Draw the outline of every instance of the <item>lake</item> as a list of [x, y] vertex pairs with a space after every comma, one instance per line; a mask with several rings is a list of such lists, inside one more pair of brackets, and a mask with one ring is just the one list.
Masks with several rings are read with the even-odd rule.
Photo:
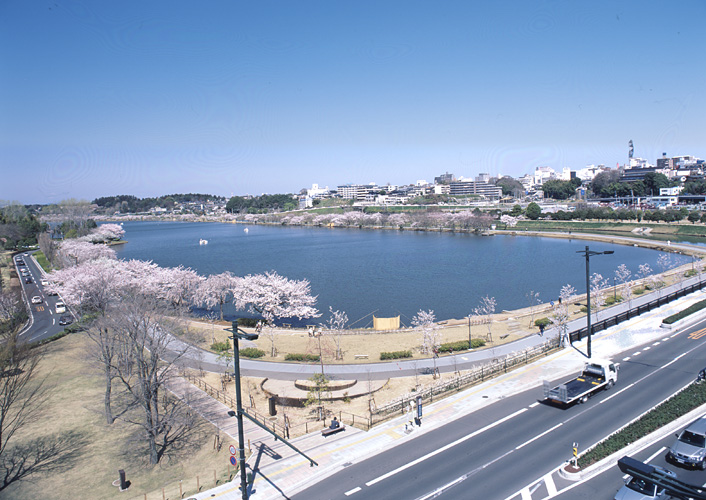
[[[217, 274], [227, 270], [240, 276], [273, 270], [291, 279], [308, 279], [323, 317], [302, 323], [315, 323], [327, 320], [329, 307], [347, 312], [350, 327], [366, 327], [372, 325], [372, 315], [383, 317], [400, 315], [402, 325], [409, 325], [413, 316], [421, 309], [434, 311], [437, 319], [461, 318], [471, 314], [483, 296], [496, 297], [497, 311], [527, 307], [529, 290], [539, 292], [541, 301], [556, 300], [562, 285], [571, 284], [580, 293], [585, 293], [585, 258], [579, 253], [589, 242], [591, 251], [615, 250], [615, 254], [597, 256], [591, 259], [591, 273], [598, 272], [612, 281], [616, 267], [625, 263], [635, 276], [640, 264], [648, 263], [656, 272], [659, 252], [635, 247], [577, 240], [502, 235], [482, 236], [471, 234], [307, 227], [292, 227], [214, 223], [174, 222], [124, 222], [126, 244], [115, 247], [119, 258], [150, 260], [162, 266], [183, 266], [192, 268], [202, 275]], [[226, 312], [229, 316], [246, 315], [231, 306]], [[208, 245], [199, 245], [199, 239], [208, 239]]]

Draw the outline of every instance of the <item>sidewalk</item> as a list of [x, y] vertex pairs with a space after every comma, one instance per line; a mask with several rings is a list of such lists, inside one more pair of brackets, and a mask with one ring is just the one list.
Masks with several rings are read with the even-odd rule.
[[[469, 414], [500, 399], [536, 387], [540, 398], [540, 387], [544, 379], [554, 380], [572, 375], [581, 369], [586, 358], [574, 348], [568, 347], [561, 351], [509, 373], [434, 403], [425, 406], [424, 425], [406, 434], [405, 425], [409, 419], [404, 415], [376, 426], [368, 432], [349, 427], [344, 431], [324, 439], [318, 431], [292, 440], [293, 444], [318, 463], [318, 467], [311, 468], [306, 459], [249, 422], [245, 421], [245, 437], [250, 440], [253, 452], [248, 463], [250, 470], [256, 472], [251, 498], [265, 500], [286, 498], [343, 469], [350, 462], [359, 462], [382, 451], [443, 426], [448, 422]], [[704, 291], [680, 299], [594, 335], [592, 345], [594, 357], [610, 358], [617, 353], [634, 346], [667, 338], [675, 332], [660, 327], [663, 318], [704, 298]], [[236, 436], [235, 419], [227, 416], [227, 407], [204, 395], [191, 402], [194, 407], [222, 429]], [[240, 475], [232, 482], [190, 497], [197, 500], [211, 498], [234, 500], [242, 498], [239, 488]], [[586, 340], [573, 345], [585, 353]], [[178, 394], [187, 387], [174, 387], [174, 392]], [[202, 392], [192, 387], [191, 391]]]

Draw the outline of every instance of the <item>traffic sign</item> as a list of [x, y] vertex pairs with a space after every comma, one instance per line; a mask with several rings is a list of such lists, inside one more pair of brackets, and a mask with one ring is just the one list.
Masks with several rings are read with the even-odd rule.
[[235, 456], [231, 456], [230, 459], [230, 461], [231, 465], [236, 466], [237, 464], [237, 460]]
[[236, 453], [236, 449], [234, 445], [230, 445], [229, 448], [230, 453], [231, 455], [235, 455]]

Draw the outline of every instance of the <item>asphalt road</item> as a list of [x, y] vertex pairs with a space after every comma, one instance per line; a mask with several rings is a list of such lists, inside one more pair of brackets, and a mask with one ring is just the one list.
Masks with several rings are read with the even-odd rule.
[[[30, 321], [28, 325], [20, 334], [20, 338], [26, 342], [37, 342], [43, 340], [63, 331], [64, 326], [59, 325], [59, 319], [61, 315], [56, 312], [56, 303], [60, 301], [60, 297], [48, 295], [41, 284], [43, 274], [41, 268], [30, 254], [19, 254], [14, 257], [14, 263], [17, 269], [17, 273], [20, 278], [23, 291], [23, 298], [30, 315]], [[31, 283], [24, 282], [26, 277], [22, 276], [21, 269], [26, 269], [31, 279]], [[40, 297], [42, 302], [38, 304], [31, 304], [32, 297]], [[24, 261], [25, 265], [21, 266], [17, 264], [17, 259], [20, 255]], [[67, 310], [66, 314], [70, 314]]]
[[[293, 498], [356, 498], [397, 499], [449, 498], [528, 499], [519, 493], [527, 486], [535, 484], [570, 457], [573, 442], [579, 442], [579, 448], [584, 449], [605, 437], [645, 411], [656, 405], [693, 380], [706, 359], [706, 335], [695, 334], [706, 327], [706, 321], [678, 334], [666, 334], [662, 340], [633, 348], [613, 358], [621, 364], [618, 383], [612, 390], [600, 392], [585, 404], [563, 409], [541, 403], [541, 387], [500, 401], [399, 446], [359, 463], [352, 464], [342, 471], [298, 494]], [[552, 485], [541, 484], [529, 498], [545, 498]], [[621, 486], [620, 481], [607, 496], [595, 496], [591, 498], [608, 498]], [[579, 498], [571, 495], [564, 498]]]
[[[623, 485], [625, 480], [628, 476], [624, 475], [617, 466], [609, 469], [595, 476], [587, 481], [581, 482], [570, 486], [555, 498], [559, 500], [593, 500], [597, 498], [613, 498], [616, 493]], [[667, 462], [665, 458], [669, 447], [676, 439], [675, 435], [689, 425], [687, 424], [677, 432], [654, 442], [650, 446], [635, 454], [631, 457], [643, 462], [663, 467], [676, 473], [679, 480], [693, 485], [702, 486], [706, 484], [706, 472], [698, 469], [689, 469]]]

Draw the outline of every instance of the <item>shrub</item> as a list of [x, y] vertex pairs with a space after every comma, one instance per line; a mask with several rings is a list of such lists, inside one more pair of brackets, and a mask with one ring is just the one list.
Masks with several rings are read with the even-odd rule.
[[383, 352], [380, 353], [380, 360], [400, 359], [403, 358], [412, 358], [412, 351], [407, 350], [405, 351]]
[[[448, 352], [455, 351], [453, 352], [461, 351], [470, 349], [469, 348], [467, 339], [462, 341], [460, 341], [445, 343], [441, 344], [438, 348], [438, 352]], [[477, 348], [485, 346], [485, 340], [476, 338], [471, 340], [471, 348]]]
[[636, 295], [641, 295], [645, 293], [645, 288], [637, 288], [633, 290], [633, 294]]
[[307, 354], [294, 353], [290, 353], [285, 356], [285, 361], [294, 361], [315, 362], [320, 360], [319, 355]]
[[698, 384], [694, 383], [662, 403], [638, 420], [613, 434], [580, 457], [578, 462], [580, 467], [586, 467], [606, 457], [619, 450], [694, 409], [706, 403], [706, 384]]
[[548, 318], [544, 317], [545, 318], [540, 318], [534, 321], [534, 325], [538, 327], [544, 326], [545, 328], [551, 324], [551, 322]]
[[587, 313], [588, 310], [586, 306], [582, 306], [580, 309], [580, 312], [585, 313]]
[[664, 319], [663, 322], [665, 324], [672, 324], [677, 321], [686, 317], [702, 309], [706, 308], [706, 300], [702, 300], [681, 311], [670, 316]]
[[249, 348], [240, 349], [238, 354], [242, 357], [251, 358], [259, 358], [265, 356], [265, 351], [257, 348], [251, 347], [247, 347]]
[[222, 342], [216, 342], [212, 343], [210, 347], [212, 350], [220, 353], [226, 351], [230, 349], [230, 344], [227, 340]]

